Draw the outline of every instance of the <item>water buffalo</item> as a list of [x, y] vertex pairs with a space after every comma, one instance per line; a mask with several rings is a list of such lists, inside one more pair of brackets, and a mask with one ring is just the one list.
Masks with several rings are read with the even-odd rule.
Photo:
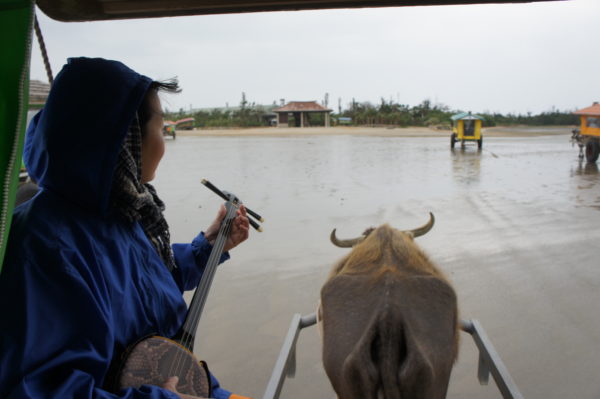
[[458, 316], [456, 295], [449, 282], [412, 240], [428, 232], [434, 225], [434, 216], [430, 213], [430, 221], [420, 228], [409, 231], [397, 230], [386, 224], [366, 231], [360, 238], [349, 240], [338, 240], [333, 229], [331, 240], [336, 246], [353, 247], [351, 252], [335, 265], [321, 291], [321, 304], [318, 312], [323, 341], [323, 364], [332, 386], [340, 399], [370, 399], [445, 398], [451, 371], [458, 353]]

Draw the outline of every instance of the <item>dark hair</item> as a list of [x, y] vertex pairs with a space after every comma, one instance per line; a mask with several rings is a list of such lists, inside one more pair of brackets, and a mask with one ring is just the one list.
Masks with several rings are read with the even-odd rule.
[[[180, 93], [181, 89], [179, 86], [178, 80], [175, 78], [163, 81], [152, 81], [148, 89], [148, 92], [152, 91], [159, 92], [161, 91], [171, 93]], [[149, 121], [154, 111], [150, 105], [150, 104], [145, 96], [138, 110], [138, 117], [141, 128]], [[142, 136], [144, 133], [144, 129], [142, 129]]]

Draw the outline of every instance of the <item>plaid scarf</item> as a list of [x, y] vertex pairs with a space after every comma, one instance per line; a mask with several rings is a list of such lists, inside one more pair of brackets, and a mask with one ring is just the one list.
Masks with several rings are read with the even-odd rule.
[[163, 215], [165, 206], [158, 196], [153, 186], [147, 183], [141, 184], [141, 132], [137, 112], [122, 145], [122, 146], [118, 157], [111, 190], [111, 206], [118, 214], [131, 223], [139, 222], [148, 238], [165, 264], [169, 271], [176, 267], [170, 241], [169, 227]]

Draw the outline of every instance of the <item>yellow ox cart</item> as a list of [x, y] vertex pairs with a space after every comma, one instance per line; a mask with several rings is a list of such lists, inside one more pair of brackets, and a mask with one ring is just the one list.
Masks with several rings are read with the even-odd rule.
[[587, 161], [591, 163], [595, 163], [599, 157], [600, 151], [600, 105], [598, 102], [594, 102], [592, 106], [576, 111], [573, 113], [580, 116], [580, 127], [573, 130], [572, 142], [578, 144], [580, 149], [579, 157], [583, 159], [583, 149], [585, 146], [585, 156]]
[[482, 137], [481, 130], [483, 118], [480, 116], [465, 112], [451, 116], [452, 126], [452, 132], [450, 145], [453, 150], [456, 142], [460, 142], [463, 149], [467, 141], [472, 141], [477, 142], [478, 148], [482, 149]]

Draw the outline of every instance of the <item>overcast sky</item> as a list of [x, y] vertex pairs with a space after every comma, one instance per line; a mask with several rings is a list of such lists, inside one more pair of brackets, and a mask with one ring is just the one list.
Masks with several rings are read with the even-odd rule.
[[[155, 79], [179, 78], [183, 93], [163, 99], [167, 109], [237, 106], [244, 91], [249, 102], [271, 104], [275, 101], [320, 101], [329, 93], [329, 107], [337, 112], [339, 101], [344, 109], [352, 100], [379, 103], [381, 98], [413, 106], [426, 99], [449, 106], [453, 110], [480, 112], [522, 113], [583, 108], [600, 99], [600, 0], [574, 0], [525, 4], [391, 8], [263, 13], [147, 19], [110, 22], [65, 23], [52, 20], [37, 10], [54, 74], [58, 73], [68, 56], [102, 57], [121, 61], [137, 71]], [[32, 49], [31, 78], [47, 81], [39, 48], [36, 42]]]

